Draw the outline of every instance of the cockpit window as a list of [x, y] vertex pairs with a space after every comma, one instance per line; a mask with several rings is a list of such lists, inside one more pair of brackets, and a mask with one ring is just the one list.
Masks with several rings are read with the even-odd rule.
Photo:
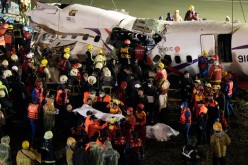
[[69, 12], [69, 16], [75, 16], [78, 10], [72, 10]]
[[43, 33], [42, 40], [44, 41], [48, 39], [49, 35], [50, 34], [46, 33], [44, 35]]

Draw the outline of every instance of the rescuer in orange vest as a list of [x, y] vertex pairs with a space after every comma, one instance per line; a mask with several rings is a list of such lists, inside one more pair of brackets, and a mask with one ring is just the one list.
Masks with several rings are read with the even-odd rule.
[[99, 120], [94, 116], [96, 115], [91, 115], [90, 119], [91, 121], [90, 125], [89, 123], [88, 132], [88, 136], [89, 138], [94, 137], [92, 136], [96, 133], [100, 134], [100, 130], [105, 129], [103, 128], [107, 127], [108, 123], [109, 122], [107, 122], [102, 125], [100, 125]]
[[8, 58], [10, 58], [10, 57], [12, 54], [12, 52], [14, 48], [15, 42], [15, 38], [13, 32], [13, 25], [9, 25], [7, 30], [4, 35], [5, 45], [6, 53]]
[[208, 78], [209, 82], [213, 85], [220, 85], [222, 77], [223, 69], [223, 68], [219, 63], [219, 57], [220, 56], [216, 55], [214, 57], [214, 62], [212, 66], [211, 66], [209, 71], [208, 74]]
[[133, 109], [132, 107], [128, 107], [127, 110], [126, 120], [125, 131], [125, 135], [128, 140], [130, 140], [132, 136], [132, 131], [134, 131], [134, 128], [136, 123], [136, 119], [134, 115], [133, 114]]
[[198, 130], [199, 130], [198, 134], [198, 138], [199, 144], [204, 144], [202, 145], [206, 144], [207, 140], [206, 132], [207, 128], [208, 114], [207, 115], [208, 110], [205, 105], [203, 101], [202, 100], [198, 102], [197, 103], [199, 109], [198, 124]]
[[191, 121], [192, 123], [191, 116], [192, 118], [191, 113], [191, 112], [188, 106], [188, 101], [187, 103], [186, 101], [182, 103], [181, 108], [182, 110], [181, 111], [180, 122], [182, 126], [182, 130], [185, 140], [185, 144], [188, 145], [189, 141], [189, 133], [191, 126]]
[[138, 137], [142, 139], [143, 143], [145, 142], [146, 138], [146, 114], [144, 110], [145, 107], [144, 104], [139, 103], [137, 107], [137, 109], [135, 113], [136, 120], [135, 127], [136, 132], [137, 130], [138, 136]]
[[37, 134], [36, 133], [38, 122], [39, 117], [41, 109], [40, 110], [39, 102], [36, 100], [35, 100], [31, 103], [33, 104], [29, 104], [28, 109], [27, 117], [28, 117], [31, 127], [31, 135], [32, 143], [33, 143]]

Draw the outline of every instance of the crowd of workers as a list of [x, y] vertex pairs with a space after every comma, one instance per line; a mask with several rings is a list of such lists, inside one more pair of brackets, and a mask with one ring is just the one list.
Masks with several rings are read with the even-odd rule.
[[[13, 20], [1, 25], [6, 30], [4, 37], [5, 43], [1, 57], [0, 76], [1, 128], [2, 137], [0, 146], [1, 160], [4, 164], [12, 164], [9, 144], [10, 138], [5, 135], [4, 125], [6, 116], [14, 114], [17, 120], [28, 121], [30, 127], [31, 137], [26, 136], [22, 144], [22, 149], [17, 153], [16, 160], [17, 164], [34, 164], [36, 160], [41, 159], [41, 164], [55, 164], [56, 160], [53, 142], [53, 134], [59, 136], [61, 140], [66, 140], [66, 156], [67, 164], [90, 164], [94, 165], [109, 164], [139, 164], [144, 155], [144, 145], [146, 141], [146, 125], [160, 122], [165, 124], [168, 111], [168, 93], [170, 84], [167, 78], [167, 72], [165, 64], [161, 61], [151, 69], [147, 64], [146, 57], [146, 49], [143, 42], [139, 41], [134, 46], [129, 39], [125, 39], [118, 49], [117, 57], [111, 58], [105, 55], [102, 50], [98, 50], [97, 54], [93, 54], [94, 46], [88, 45], [86, 55], [86, 62], [81, 62], [70, 59], [70, 47], [64, 47], [56, 67], [59, 71], [58, 86], [53, 100], [51, 96], [52, 91], [48, 87], [48, 82], [53, 82], [49, 65], [49, 49], [44, 49], [41, 60], [36, 60], [38, 55], [33, 53], [30, 48], [32, 34], [29, 28], [23, 25], [17, 20]], [[214, 149], [214, 165], [218, 162], [225, 164], [226, 146], [231, 142], [225, 131], [228, 127], [228, 119], [233, 111], [230, 101], [236, 88], [237, 81], [233, 73], [224, 71], [219, 61], [218, 55], [211, 56], [214, 62], [210, 63], [208, 52], [204, 51], [198, 60], [200, 74], [192, 79], [186, 70], [180, 83], [180, 87], [182, 102], [181, 108], [180, 123], [182, 127], [181, 131], [185, 138], [185, 146], [182, 153], [185, 163], [195, 163], [198, 157], [193, 138], [189, 138], [192, 122], [197, 124], [197, 144], [211, 144]], [[125, 115], [125, 119], [120, 120], [116, 117], [111, 117], [107, 122], [97, 118], [92, 111], [88, 110], [85, 117], [73, 112], [73, 109], [81, 107], [83, 103], [105, 113]], [[34, 152], [31, 148], [38, 148], [38, 152]], [[40, 139], [44, 139], [42, 143], [38, 143]]]

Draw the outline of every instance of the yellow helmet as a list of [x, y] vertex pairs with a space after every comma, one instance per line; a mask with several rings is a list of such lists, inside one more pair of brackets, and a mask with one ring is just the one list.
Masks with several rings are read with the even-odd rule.
[[7, 66], [9, 65], [9, 62], [7, 60], [3, 60], [2, 63], [2, 65]]
[[213, 125], [213, 130], [218, 131], [222, 131], [222, 126], [220, 122], [215, 122]]
[[193, 11], [194, 10], [194, 6], [192, 5], [190, 5], [189, 8], [190, 11]]
[[67, 140], [67, 146], [70, 146], [74, 143], [76, 143], [76, 140], [72, 137], [68, 137]]
[[71, 69], [70, 74], [70, 76], [77, 76], [79, 71], [78, 69]]
[[98, 54], [103, 54], [103, 52], [100, 48], [98, 51]]
[[221, 89], [220, 85], [215, 85], [214, 84], [213, 89], [218, 90], [216, 89]]
[[63, 57], [66, 59], [69, 59], [70, 58], [70, 54], [68, 53], [64, 53]]
[[164, 68], [164, 64], [161, 62], [159, 62], [158, 65], [159, 68], [162, 69]]
[[8, 28], [8, 30], [13, 30], [13, 25], [9, 25]]
[[44, 135], [44, 139], [48, 139], [46, 140], [51, 139], [53, 138], [53, 134], [52, 131], [46, 131]]
[[5, 70], [3, 73], [3, 74], [6, 78], [12, 76], [12, 74], [11, 70]]
[[18, 60], [18, 56], [16, 54], [12, 54], [11, 56], [11, 60], [16, 61]]
[[206, 87], [207, 87], [211, 88], [211, 84], [210, 83], [206, 83], [205, 86]]
[[208, 54], [209, 53], [205, 50], [203, 50], [202, 53], [203, 56]]
[[28, 149], [30, 145], [28, 141], [26, 140], [22, 142], [22, 148], [24, 149]]
[[113, 117], [109, 118], [109, 123], [112, 124], [116, 123], [117, 122], [117, 118], [116, 117]]
[[228, 73], [229, 72], [225, 71], [223, 73], [223, 77], [226, 77]]
[[88, 50], [91, 51], [93, 50], [93, 45], [89, 44], [87, 47]]
[[0, 90], [0, 98], [4, 98], [6, 95], [4, 91], [5, 90]]
[[64, 49], [64, 53], [69, 53], [70, 52], [70, 48], [69, 47], [65, 47]]
[[44, 58], [41, 62], [42, 67], [43, 66], [46, 66], [48, 63], [49, 62], [45, 59]]

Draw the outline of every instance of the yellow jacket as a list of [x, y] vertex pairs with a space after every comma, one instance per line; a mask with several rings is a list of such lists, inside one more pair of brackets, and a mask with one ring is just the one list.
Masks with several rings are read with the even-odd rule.
[[16, 161], [17, 165], [34, 165], [34, 162], [36, 158], [36, 156], [32, 151], [24, 149], [20, 150], [19, 150], [16, 157]]
[[67, 165], [73, 165], [73, 159], [72, 161], [73, 152], [71, 148], [69, 146], [66, 150], [66, 155]]
[[226, 150], [227, 146], [231, 143], [231, 140], [227, 134], [223, 131], [222, 132], [214, 133], [211, 137], [210, 144], [213, 150], [213, 152], [214, 156], [219, 158], [221, 157], [225, 157], [226, 155]]

